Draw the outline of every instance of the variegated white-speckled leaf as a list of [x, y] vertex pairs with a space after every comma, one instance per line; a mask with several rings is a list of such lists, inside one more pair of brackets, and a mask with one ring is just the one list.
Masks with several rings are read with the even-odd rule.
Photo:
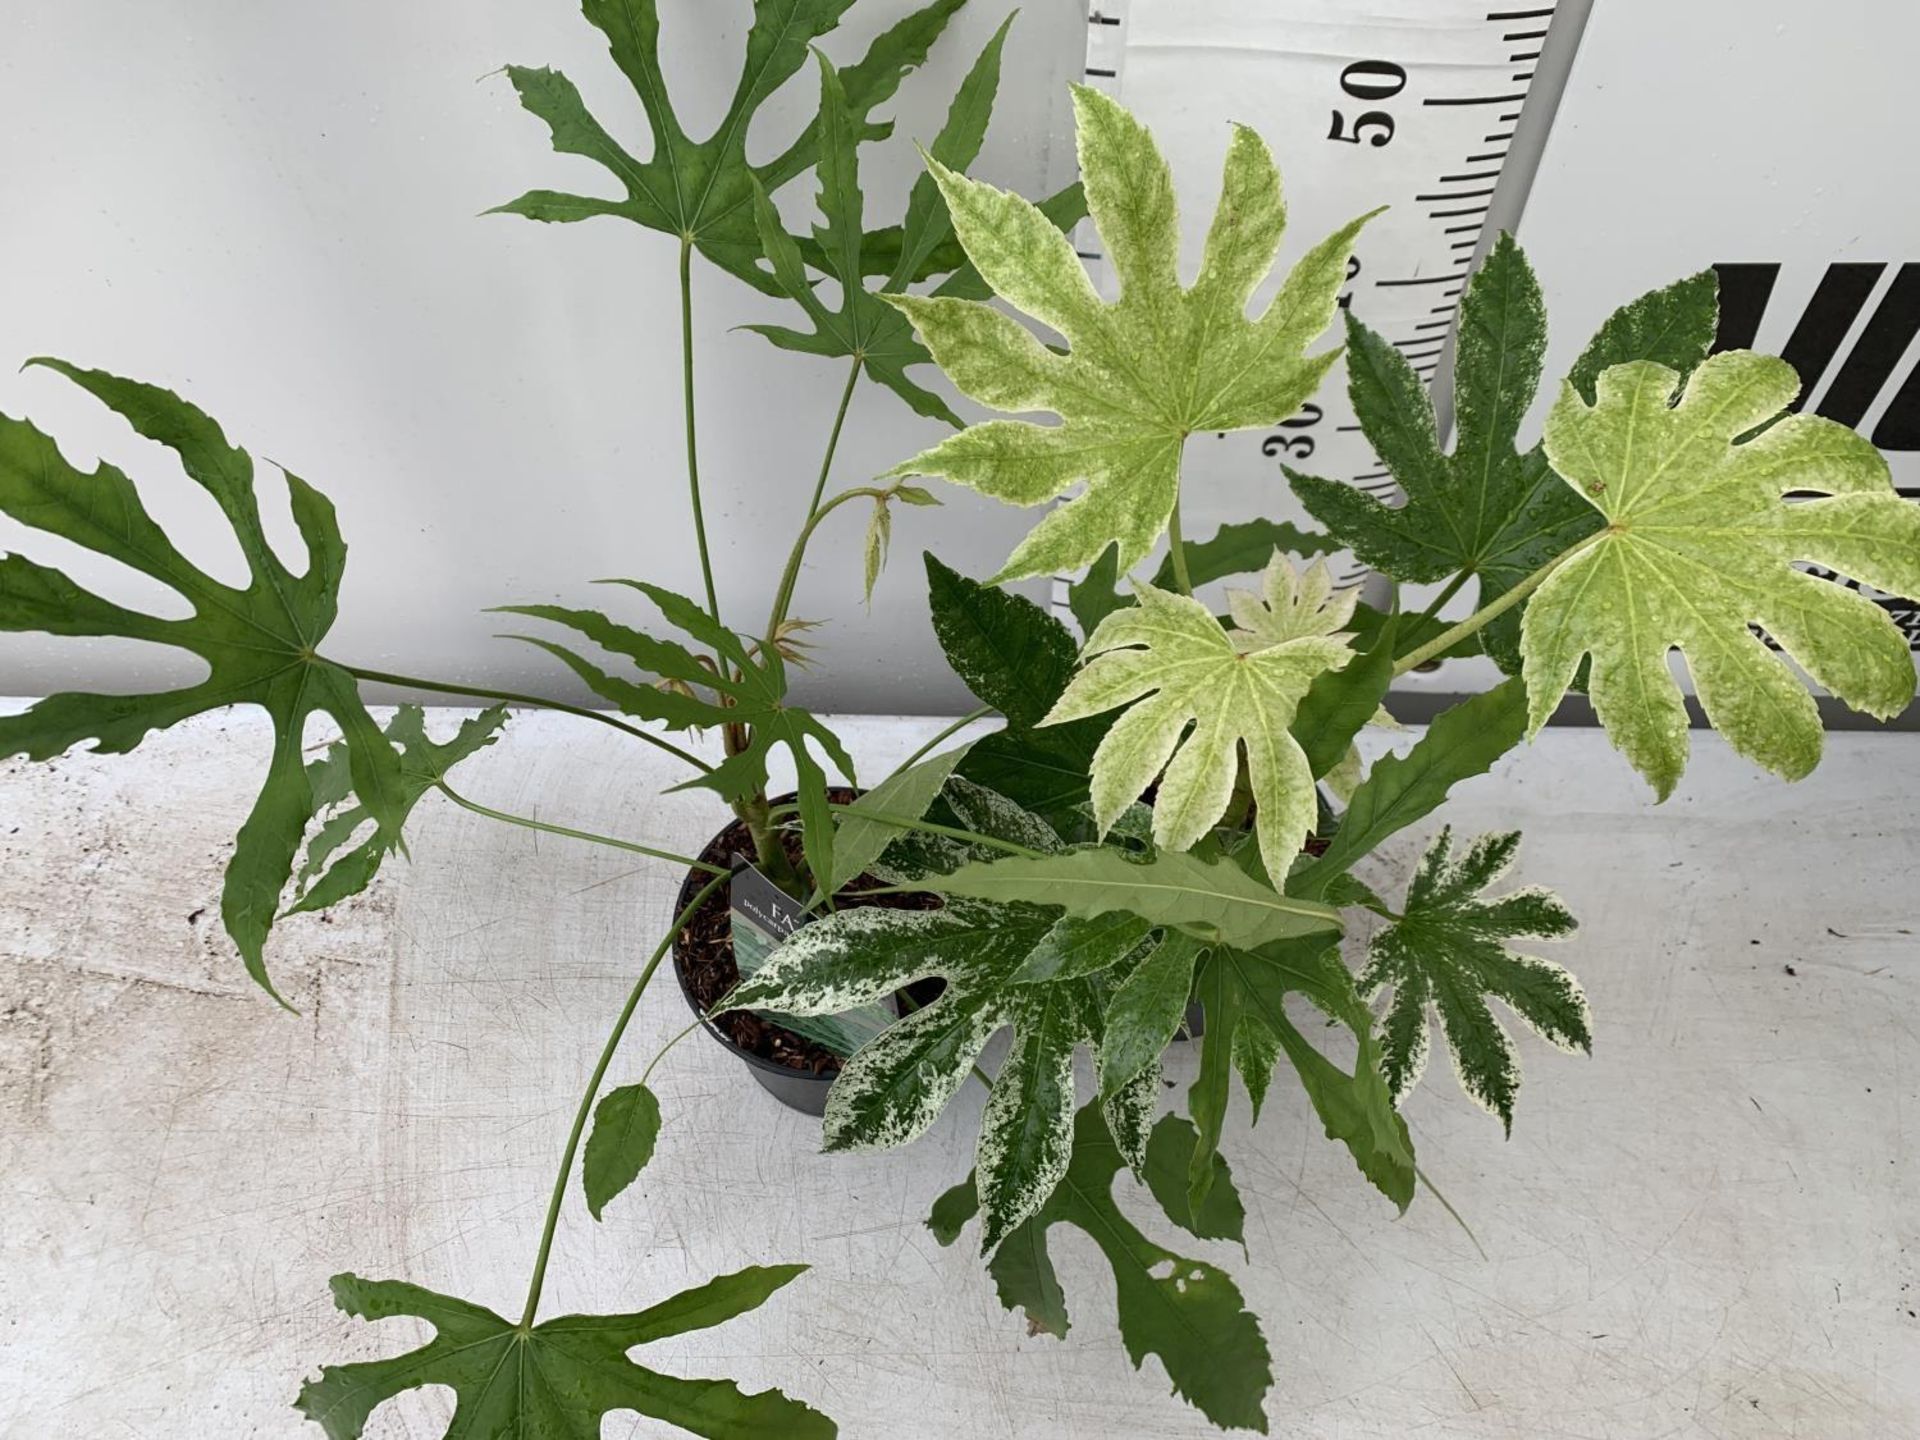
[[1311, 249], [1257, 320], [1245, 308], [1276, 257], [1286, 220], [1277, 171], [1264, 141], [1238, 126], [1229, 146], [1220, 201], [1196, 284], [1183, 288], [1177, 275], [1179, 229], [1169, 168], [1145, 128], [1114, 100], [1079, 86], [1074, 98], [1086, 199], [1122, 282], [1118, 302], [1103, 304], [1068, 239], [1029, 202], [929, 162], [966, 253], [999, 297], [1067, 338], [1066, 354], [1051, 352], [1028, 328], [989, 304], [964, 299], [883, 295], [907, 316], [939, 365], [964, 394], [1002, 412], [1052, 412], [1059, 425], [1000, 419], [973, 426], [896, 468], [895, 474], [938, 475], [1015, 505], [1041, 505], [1085, 481], [1086, 493], [1042, 519], [995, 578], [1005, 580], [1088, 566], [1116, 541], [1121, 573], [1137, 565], [1164, 531], [1179, 489], [1182, 447], [1190, 434], [1268, 426], [1295, 412], [1339, 354], [1302, 352], [1331, 322], [1353, 240], [1366, 216]]
[[[1043, 723], [1055, 725], [1130, 705], [1099, 745], [1092, 766], [1092, 794], [1102, 834], [1158, 778], [1153, 837], [1162, 848], [1184, 852], [1206, 835], [1228, 810], [1243, 749], [1255, 806], [1255, 830], [1268, 874], [1283, 876], [1317, 817], [1311, 763], [1290, 729], [1297, 708], [1317, 675], [1345, 666], [1354, 655], [1344, 634], [1336, 633], [1351, 613], [1352, 597], [1301, 605], [1298, 581], [1288, 561], [1277, 552], [1267, 574], [1265, 602], [1245, 594], [1235, 597], [1237, 631], [1227, 632], [1206, 606], [1192, 598], [1139, 583], [1138, 605], [1114, 612], [1096, 628], [1083, 653], [1090, 658]], [[1308, 600], [1325, 573], [1309, 572]]]
[[[1094, 979], [1070, 978], [1023, 984], [1019, 975], [1055, 929], [1060, 912], [1047, 906], [959, 900], [933, 912], [867, 908], [840, 911], [794, 933], [759, 972], [722, 1001], [720, 1009], [749, 1008], [803, 1016], [835, 1013], [875, 1001], [920, 980], [938, 977], [947, 983], [941, 995], [870, 1040], [848, 1061], [829, 1093], [823, 1132], [828, 1151], [902, 1145], [923, 1133], [962, 1085], [988, 1039], [1010, 1025], [1015, 1035], [983, 1115], [977, 1156], [986, 1251], [1044, 1204], [1068, 1164], [1074, 1103], [1072, 1056], [1079, 1045], [1097, 1046], [1101, 1033], [1101, 996]], [[1108, 927], [1105, 941], [1116, 964], [1138, 947], [1140, 932], [1126, 927]], [[1088, 939], [1076, 963], [1096, 968]]]
[[1591, 1051], [1589, 1006], [1575, 978], [1561, 966], [1512, 951], [1508, 942], [1524, 938], [1554, 940], [1573, 934], [1576, 920], [1552, 893], [1535, 887], [1489, 900], [1481, 896], [1510, 867], [1521, 837], [1518, 832], [1483, 835], [1456, 860], [1452, 859], [1450, 830], [1443, 829], [1425, 854], [1409, 886], [1402, 918], [1375, 935], [1358, 986], [1367, 995], [1392, 987], [1392, 1000], [1378, 1026], [1383, 1071], [1397, 1105], [1418, 1082], [1429, 1051], [1429, 1009], [1438, 1014], [1463, 1089], [1510, 1127], [1521, 1071], [1510, 1040], [1492, 1013], [1487, 997], [1499, 998], [1534, 1031], [1563, 1050]]
[[1114, 990], [1107, 1004], [1104, 1039], [1099, 1056], [1099, 1079], [1103, 1096], [1116, 1097], [1148, 1068], [1157, 1071], [1159, 1058], [1184, 1021], [1196, 966], [1207, 947], [1205, 943], [1181, 931], [1169, 929]]
[[1057, 852], [1064, 848], [1058, 834], [1042, 819], [999, 792], [957, 775], [947, 783], [942, 797], [960, 826], [975, 833], [1047, 853]]
[[1163, 1081], [1163, 1068], [1157, 1051], [1148, 1063], [1114, 1093], [1102, 1099], [1102, 1113], [1107, 1129], [1136, 1178], [1145, 1180], [1148, 1146], [1159, 1115], [1159, 1105]]
[[[1866, 439], [1825, 417], [1780, 414], [1800, 389], [1791, 365], [1771, 357], [1736, 350], [1714, 356], [1696, 370], [1675, 403], [1677, 372], [1647, 361], [1604, 371], [1590, 406], [1569, 383], [1546, 421], [1546, 451], [1555, 469], [1609, 523], [1538, 587], [1524, 617], [1521, 646], [1533, 733], [1547, 721], [1588, 656], [1593, 707], [1610, 737], [1664, 799], [1676, 783], [1688, 758], [1687, 715], [1669, 666], [1670, 650], [1682, 651], [1707, 717], [1737, 751], [1790, 780], [1811, 772], [1822, 753], [1822, 731], [1816, 705], [1792, 670], [1750, 627], [1758, 626], [1815, 681], [1854, 708], [1884, 719], [1904, 709], [1915, 693], [1915, 665], [1900, 632], [1880, 607], [1844, 586], [1792, 569], [1795, 561], [1813, 562], [1873, 588], [1908, 597], [1920, 595], [1920, 506], [1896, 495], [1884, 460]], [[1786, 502], [1789, 491], [1820, 497]]]
[[1112, 968], [1146, 941], [1152, 927], [1147, 920], [1122, 910], [1091, 917], [1063, 915], [1034, 948], [1015, 977], [1021, 983], [1080, 978]]

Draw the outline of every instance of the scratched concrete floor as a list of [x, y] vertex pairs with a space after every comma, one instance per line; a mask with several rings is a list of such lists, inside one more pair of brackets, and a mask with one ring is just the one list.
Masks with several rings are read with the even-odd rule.
[[[1250, 1261], [1231, 1246], [1207, 1252], [1239, 1277], [1276, 1353], [1271, 1432], [1320, 1440], [1402, 1437], [1787, 1437], [1875, 1440], [1920, 1435], [1920, 1307], [1914, 1131], [1920, 1116], [1920, 965], [1915, 952], [1920, 737], [1842, 735], [1812, 781], [1784, 788], [1703, 737], [1681, 795], [1657, 810], [1595, 733], [1558, 730], [1460, 792], [1447, 818], [1469, 831], [1516, 823], [1528, 832], [1518, 878], [1561, 888], [1586, 924], [1568, 958], [1591, 992], [1600, 1028], [1591, 1061], [1522, 1041], [1529, 1078], [1510, 1143], [1437, 1065], [1407, 1111], [1427, 1169], [1469, 1219], [1488, 1258], [1429, 1200], [1398, 1221], [1298, 1111], [1282, 1102], [1252, 1131], [1241, 1100], [1226, 1145], [1249, 1210]], [[411, 1341], [410, 1321], [363, 1327], [331, 1311], [325, 1281], [336, 1269], [407, 1278], [503, 1309], [518, 1306], [553, 1165], [577, 1091], [636, 963], [670, 916], [668, 867], [495, 825], [436, 801], [411, 828], [413, 858], [339, 913], [285, 925], [273, 963], [300, 1016], [279, 1013], [248, 985], [215, 920], [220, 868], [265, 751], [263, 725], [242, 715], [205, 719], [153, 740], [136, 756], [0, 766], [0, 1434], [10, 1437], [302, 1436], [288, 1401], [316, 1362], [389, 1353]], [[816, 1155], [817, 1125], [777, 1107], [714, 1044], [696, 1035], [656, 1075], [668, 1119], [657, 1160], [597, 1227], [572, 1203], [558, 1245], [547, 1310], [631, 1308], [745, 1262], [808, 1259], [815, 1269], [756, 1315], [646, 1352], [662, 1367], [782, 1386], [830, 1411], [849, 1437], [1186, 1437], [1213, 1433], [1167, 1394], [1156, 1360], [1131, 1374], [1111, 1319], [1112, 1286], [1090, 1244], [1070, 1232], [1056, 1243], [1076, 1324], [1066, 1342], [1024, 1336], [964, 1247], [942, 1251], [920, 1225], [931, 1198], [967, 1170], [975, 1094], [912, 1150], [856, 1159]], [[535, 717], [460, 776], [472, 796], [501, 807], [688, 850], [714, 826], [705, 796], [654, 794], [665, 772], [611, 731]], [[628, 1080], [687, 1014], [671, 987], [651, 995], [613, 1075]], [[861, 719], [843, 730], [868, 766], [892, 764], [931, 723]], [[377, 1415], [370, 1437], [436, 1437], [447, 1395], [421, 1392]], [[656, 1434], [629, 1414], [609, 1419], [607, 1437]], [[1411, 862], [1412, 837], [1385, 859], [1381, 879]]]

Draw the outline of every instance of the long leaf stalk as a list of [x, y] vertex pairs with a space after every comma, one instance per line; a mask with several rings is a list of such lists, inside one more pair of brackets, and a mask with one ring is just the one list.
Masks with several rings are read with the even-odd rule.
[[1416, 619], [1415, 630], [1419, 629], [1436, 618], [1440, 612], [1459, 592], [1475, 572], [1468, 570], [1462, 570], [1453, 576], [1434, 597]]
[[676, 917], [635, 982], [603, 1046], [576, 1112], [545, 1215], [542, 1233], [519, 1329], [530, 1333], [536, 1315], [561, 1210], [579, 1146], [605, 1075], [644, 993], [677, 934], [728, 876], [721, 874], [711, 879]]
[[683, 235], [679, 252], [679, 280], [682, 324], [683, 400], [686, 463], [692, 515], [708, 611], [718, 623], [720, 614], [705, 527], [698, 464], [691, 270], [692, 238]]
[[[823, 505], [822, 501], [863, 364], [863, 357], [855, 356], [838, 403], [807, 514], [776, 591], [762, 639], [764, 646], [772, 647], [787, 617], [807, 544], [820, 519], [855, 493], [838, 496]], [[734, 804], [735, 815], [748, 829], [760, 867], [779, 887], [798, 896], [805, 888], [775, 829], [768, 797], [763, 789]], [[749, 741], [744, 727], [728, 726], [726, 740], [728, 754], [738, 753]], [[868, 490], [859, 493], [878, 494]]]
[[1193, 591], [1189, 572], [1182, 526], [1181, 505], [1178, 490], [1169, 518], [1169, 556], [1176, 587], [1180, 593], [1191, 596]]
[[730, 874], [725, 868], [702, 860], [634, 842], [598, 834], [494, 809], [468, 798], [454, 790], [444, 779], [436, 786], [446, 798], [459, 807], [492, 820], [531, 830], [637, 854], [720, 876]]
[[1397, 678], [1442, 655], [1448, 650], [1525, 600], [1560, 567], [1589, 548], [1609, 532], [1602, 529], [1553, 558], [1498, 597], [1396, 662], [1393, 673]]
[[850, 367], [830, 432], [828, 441], [807, 514], [809, 520], [820, 507], [856, 386], [864, 365], [864, 356], [856, 354]]
[[[986, 846], [1027, 859], [1046, 859], [1045, 853], [997, 837], [925, 820], [873, 811], [835, 802], [829, 802], [836, 812], [854, 812], [861, 819], [907, 831], [916, 831]], [[776, 817], [797, 812], [797, 806], [789, 804], [774, 807], [772, 812]], [[917, 887], [905, 886], [897, 889], [909, 890]], [[874, 891], [866, 893], [892, 893]]]
[[977, 721], [987, 718], [997, 713], [992, 706], [981, 706], [957, 719], [937, 732], [895, 767], [886, 778], [891, 779], [911, 768], [931, 753], [944, 742]]
[[442, 694], [492, 700], [562, 713], [603, 724], [644, 742], [703, 773], [711, 773], [714, 766], [659, 736], [607, 713], [544, 697], [459, 683], [436, 681], [341, 664], [340, 668], [362, 681]]

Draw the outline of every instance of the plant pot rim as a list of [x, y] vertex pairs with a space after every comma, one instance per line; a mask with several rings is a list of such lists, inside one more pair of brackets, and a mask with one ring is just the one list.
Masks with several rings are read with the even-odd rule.
[[[838, 1076], [839, 1070], [827, 1073], [780, 1064], [743, 1048], [714, 1021], [691, 990], [686, 969], [683, 963], [685, 926], [674, 935], [671, 948], [675, 980], [681, 993], [703, 1030], [749, 1068], [762, 1083], [775, 1080], [788, 1084], [817, 1087], [823, 1106], [825, 1091]], [[709, 872], [689, 868], [686, 872], [675, 901], [675, 914], [684, 911], [700, 888], [711, 878]], [[728, 827], [723, 825], [709, 840], [701, 853], [702, 859], [730, 866], [734, 875], [741, 867], [731, 866], [731, 857], [716, 857], [708, 853]], [[769, 1085], [775, 1096], [796, 1109], [780, 1091], [780, 1087]], [[793, 796], [771, 797], [777, 804]]]

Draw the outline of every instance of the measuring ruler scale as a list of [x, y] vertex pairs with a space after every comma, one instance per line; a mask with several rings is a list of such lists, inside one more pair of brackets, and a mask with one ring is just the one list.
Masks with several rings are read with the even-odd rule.
[[[1430, 383], [1441, 370], [1458, 301], [1489, 225], [1557, 7], [1585, 13], [1579, 0], [1554, 5], [1512, 0], [1376, 0], [1363, 8], [1344, 0], [1096, 0], [1088, 15], [1087, 82], [1121, 100], [1150, 127], [1173, 168], [1182, 219], [1183, 273], [1190, 283], [1212, 214], [1232, 121], [1257, 129], [1277, 157], [1288, 207], [1288, 232], [1276, 270], [1252, 305], [1257, 314], [1293, 263], [1312, 245], [1359, 213], [1387, 204], [1361, 235], [1341, 303], [1394, 343]], [[1390, 496], [1395, 484], [1362, 435], [1348, 403], [1344, 365], [1334, 369], [1310, 404], [1269, 431], [1194, 437], [1187, 445], [1182, 502], [1188, 539], [1204, 539], [1221, 523], [1267, 517], [1311, 524], [1284, 481], [1283, 464]], [[1116, 285], [1090, 221], [1076, 232], [1076, 245], [1112, 295]], [[1347, 554], [1336, 563], [1341, 584], [1361, 584], [1368, 572]], [[1064, 605], [1067, 576], [1055, 579], [1054, 600]]]

